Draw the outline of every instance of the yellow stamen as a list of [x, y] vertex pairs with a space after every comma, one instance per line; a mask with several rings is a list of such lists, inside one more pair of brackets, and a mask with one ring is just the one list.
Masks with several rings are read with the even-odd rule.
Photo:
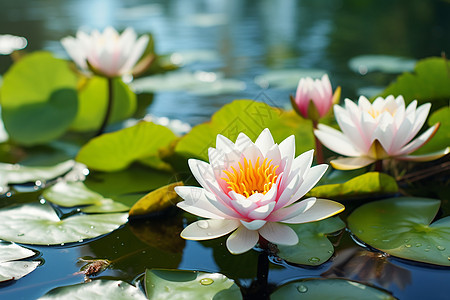
[[228, 188], [248, 198], [255, 193], [261, 193], [266, 194], [275, 182], [278, 176], [276, 173], [278, 166], [271, 165], [271, 161], [264, 160], [261, 164], [259, 156], [253, 166], [252, 161], [245, 158], [243, 164], [239, 161], [239, 169], [237, 170], [233, 167], [229, 170], [224, 170], [224, 173], [228, 176], [221, 178], [228, 183]]

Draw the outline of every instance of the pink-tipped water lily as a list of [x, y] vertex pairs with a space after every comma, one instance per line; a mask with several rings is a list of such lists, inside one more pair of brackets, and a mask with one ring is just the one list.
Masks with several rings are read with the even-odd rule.
[[240, 133], [235, 143], [221, 135], [217, 135], [216, 148], [209, 148], [209, 163], [194, 159], [189, 160], [190, 169], [201, 187], [179, 186], [174, 189], [184, 201], [177, 204], [183, 210], [206, 219], [196, 221], [185, 228], [181, 234], [182, 238], [193, 240], [206, 240], [220, 237], [233, 232], [228, 238], [226, 244], [231, 253], [236, 254], [246, 252], [257, 244], [260, 236], [273, 244], [294, 245], [298, 243], [298, 237], [292, 228], [281, 223], [292, 224], [316, 221], [329, 217], [342, 211], [344, 206], [336, 202], [312, 197], [298, 202], [302, 197], [317, 183], [327, 169], [327, 165], [323, 164], [311, 167], [313, 156], [313, 149], [295, 158], [295, 139], [292, 135], [279, 144], [275, 143], [269, 130], [265, 128], [254, 143], [245, 134]]
[[291, 97], [291, 102], [294, 109], [303, 117], [308, 119], [317, 120], [325, 116], [330, 109], [333, 103], [337, 103], [339, 101], [340, 93], [340, 87], [337, 88], [335, 94], [333, 95], [332, 87], [327, 74], [324, 74], [321, 79], [313, 80], [311, 77], [301, 78], [298, 85], [295, 98]]
[[8, 55], [12, 53], [13, 51], [20, 50], [26, 47], [27, 45], [27, 39], [23, 37], [16, 36], [7, 34], [3, 35], [0, 35], [0, 54], [3, 55]]
[[391, 95], [385, 98], [378, 97], [372, 104], [362, 95], [357, 104], [346, 98], [344, 108], [335, 104], [334, 109], [335, 117], [342, 132], [320, 123], [315, 134], [324, 146], [342, 155], [350, 157], [337, 159], [331, 161], [332, 166], [338, 169], [347, 170], [361, 168], [381, 159], [392, 158], [402, 160], [426, 161], [436, 159], [449, 152], [448, 148], [440, 152], [427, 155], [414, 156], [408, 155], [426, 143], [435, 133], [439, 126], [438, 122], [413, 140], [416, 135], [422, 127], [427, 118], [431, 105], [427, 103], [417, 107], [417, 100], [412, 101], [405, 109], [405, 103], [402, 96], [395, 97]]
[[137, 35], [132, 28], [128, 28], [121, 34], [111, 27], [108, 27], [101, 33], [95, 29], [90, 35], [80, 30], [76, 33], [76, 38], [72, 37], [66, 37], [61, 40], [62, 44], [75, 63], [84, 71], [90, 70], [98, 74], [108, 77], [113, 77], [122, 76], [131, 73], [133, 68], [144, 53], [149, 40], [148, 36], [144, 35], [137, 39]]

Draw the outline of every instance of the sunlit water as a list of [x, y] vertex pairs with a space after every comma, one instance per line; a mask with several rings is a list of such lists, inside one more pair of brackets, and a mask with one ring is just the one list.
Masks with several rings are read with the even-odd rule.
[[[214, 82], [219, 78], [230, 79], [215, 91], [195, 90], [158, 91], [147, 111], [153, 115], [179, 119], [194, 125], [205, 121], [224, 104], [236, 99], [251, 98], [284, 108], [289, 102], [289, 94], [294, 93], [299, 74], [319, 75], [327, 71], [334, 86], [343, 86], [343, 96], [354, 99], [363, 92], [371, 96], [395, 78], [395, 74], [372, 72], [364, 65], [352, 70], [349, 63], [352, 58], [363, 55], [383, 55], [398, 56], [413, 60], [431, 56], [439, 56], [450, 49], [450, 5], [444, 1], [306, 1], [284, 0], [243, 1], [233, 0], [190, 1], [98, 0], [50, 1], [0, 0], [0, 32], [27, 37], [29, 44], [26, 50], [33, 51], [43, 49], [51, 51], [62, 57], [67, 57], [59, 42], [62, 37], [75, 34], [78, 28], [101, 29], [108, 25], [121, 29], [131, 25], [139, 33], [152, 32], [156, 41], [156, 51], [161, 54], [176, 53], [171, 57], [174, 63], [183, 63], [181, 70], [190, 76], [199, 76], [203, 82]], [[243, 286], [249, 286], [255, 275], [258, 253], [253, 251], [239, 256], [230, 255], [223, 245], [224, 239], [200, 243], [188, 241], [174, 246], [175, 251], [160, 250], [166, 248], [145, 243], [138, 239], [127, 226], [103, 238], [81, 246], [43, 247], [31, 247], [42, 253], [39, 257], [45, 261], [41, 267], [18, 281], [0, 287], [0, 298], [31, 299], [38, 297], [54, 287], [82, 282], [83, 275], [72, 275], [79, 270], [78, 257], [89, 256], [120, 260], [100, 276], [117, 278], [131, 282], [148, 268], [175, 268], [222, 272]], [[363, 281], [388, 290], [401, 299], [445, 299], [448, 295], [449, 269], [416, 264], [396, 259], [388, 259], [399, 271], [397, 277], [385, 283], [373, 278], [365, 280], [350, 272], [341, 276]], [[299, 278], [318, 277], [332, 266], [332, 261], [316, 268], [301, 268], [271, 264], [269, 283], [277, 284]], [[4, 73], [10, 64], [10, 57], [0, 56], [0, 73]], [[356, 247], [345, 232], [341, 249]], [[398, 66], [393, 73], [409, 70], [410, 64]], [[178, 240], [178, 232], [173, 232], [169, 240]]]

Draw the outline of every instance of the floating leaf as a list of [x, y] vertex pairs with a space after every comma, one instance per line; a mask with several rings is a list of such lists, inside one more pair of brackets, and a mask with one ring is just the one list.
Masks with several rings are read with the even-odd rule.
[[209, 273], [194, 271], [171, 270], [157, 269], [146, 270], [145, 277], [145, 289], [148, 298], [153, 300], [164, 299], [214, 299], [243, 299], [239, 288], [234, 281], [219, 273]]
[[402, 95], [408, 103], [416, 98], [419, 102], [429, 102], [432, 100], [444, 99], [447, 104], [450, 97], [450, 64], [447, 60], [442, 58], [433, 57], [421, 60], [418, 62], [413, 73], [405, 73], [399, 76], [396, 81], [389, 85], [381, 95], [381, 96], [385, 97], [392, 94], [396, 96], [398, 95]]
[[2, 101], [2, 115], [5, 127], [13, 140], [25, 145], [41, 144], [60, 137], [68, 128], [77, 114], [78, 100], [76, 88], [77, 82], [77, 77], [70, 69], [66, 61], [54, 58], [49, 52], [36, 52], [26, 56], [13, 65], [5, 75], [3, 84], [0, 94]]
[[[99, 116], [105, 116], [108, 96], [107, 78], [93, 77], [88, 79], [86, 83], [80, 91], [79, 96], [79, 104], [77, 116], [71, 125], [71, 129], [78, 131], [82, 131], [97, 130], [100, 126], [103, 118]], [[122, 80], [115, 78], [113, 85], [113, 105], [109, 122], [112, 123], [123, 120], [131, 116], [137, 108], [136, 96]]]
[[293, 111], [285, 111], [274, 108], [264, 103], [251, 100], [236, 100], [231, 103], [224, 106], [212, 116], [211, 121], [196, 126], [188, 133], [180, 139], [175, 149], [176, 153], [185, 157], [194, 157], [205, 160], [208, 160], [208, 147], [215, 147], [215, 143], [217, 134], [221, 134], [234, 141], [240, 132], [244, 132], [254, 141], [264, 128], [269, 128], [276, 142], [280, 142], [294, 133], [296, 137], [296, 150], [298, 154], [314, 148], [314, 141], [311, 122], [300, 118]]
[[413, 71], [414, 67], [416, 63], [416, 60], [403, 57], [399, 57], [386, 55], [363, 55], [352, 58], [349, 62], [349, 66], [353, 71], [364, 75], [367, 73], [377, 71], [396, 74], [397, 73], [402, 73], [406, 71]]
[[48, 292], [43, 296], [39, 298], [41, 300], [50, 299], [71, 299], [75, 300], [96, 299], [104, 299], [115, 300], [132, 299], [143, 300], [147, 299], [144, 294], [139, 288], [122, 281], [97, 279], [91, 282], [72, 285], [55, 288]]
[[318, 221], [309, 223], [290, 225], [290, 227], [294, 229], [299, 238], [299, 243], [293, 246], [277, 245], [279, 251], [278, 256], [291, 263], [316, 266], [324, 263], [334, 254], [334, 246], [328, 239], [326, 235], [332, 233], [336, 232], [345, 228], [345, 223], [338, 217], [333, 217]]
[[430, 127], [439, 122], [440, 126], [436, 133], [425, 145], [420, 148], [412, 154], [426, 154], [439, 151], [444, 149], [450, 146], [450, 106], [446, 106], [436, 111], [430, 116], [428, 120], [428, 124]]
[[101, 195], [87, 188], [83, 182], [71, 182], [61, 181], [45, 190], [42, 195], [45, 199], [60, 206], [66, 207], [70, 207], [88, 205], [87, 207], [81, 208], [82, 211], [88, 213], [93, 213], [116, 212], [128, 211], [129, 207], [113, 200], [108, 198], [105, 198]]
[[64, 219], [60, 219], [52, 207], [48, 204], [40, 205], [42, 204], [33, 203], [0, 210], [0, 218], [2, 221], [0, 224], [0, 239], [21, 243], [30, 244], [49, 245], [73, 242], [96, 237], [110, 232], [127, 222], [127, 214], [123, 213], [88, 215], [75, 215]]
[[35, 255], [35, 252], [28, 249], [15, 244], [0, 243], [0, 282], [11, 280], [17, 280], [33, 271], [40, 263], [36, 261], [16, 261], [18, 260], [30, 257]]
[[368, 203], [356, 209], [348, 218], [348, 225], [351, 231], [361, 240], [371, 246], [394, 256], [421, 262], [446, 266], [450, 266], [450, 216], [441, 219], [429, 225], [435, 217], [439, 209], [440, 201], [435, 199], [407, 197], [394, 198]]
[[181, 186], [184, 184], [181, 182], [177, 182], [164, 186], [149, 193], [136, 202], [132, 207], [129, 212], [129, 216], [139, 216], [161, 211], [169, 207], [174, 205], [179, 202], [179, 198], [174, 189], [177, 186]]
[[77, 161], [84, 163], [90, 168], [102, 171], [117, 171], [125, 168], [134, 161], [143, 158], [153, 155], [158, 153], [159, 148], [166, 146], [177, 137], [167, 128], [163, 126], [154, 124], [150, 122], [141, 122], [133, 126], [114, 132], [104, 134], [93, 139], [83, 146], [77, 156]]
[[289, 299], [339, 299], [354, 300], [367, 299], [394, 300], [395, 298], [390, 294], [384, 291], [353, 281], [341, 279], [303, 279], [288, 283], [278, 288], [275, 292], [271, 294], [270, 299], [274, 300]]
[[323, 198], [333, 198], [331, 199], [361, 196], [365, 196], [379, 194], [393, 194], [398, 191], [398, 187], [394, 178], [386, 174], [377, 172], [370, 172], [356, 177], [342, 184], [331, 184], [318, 186], [312, 189], [306, 196], [311, 196]]
[[271, 70], [264, 74], [255, 77], [255, 83], [259, 85], [260, 87], [265, 89], [269, 88], [292, 89], [296, 88], [301, 78], [306, 77], [319, 78], [325, 74], [326, 74], [326, 70], [316, 69], [291, 69], [287, 70]]

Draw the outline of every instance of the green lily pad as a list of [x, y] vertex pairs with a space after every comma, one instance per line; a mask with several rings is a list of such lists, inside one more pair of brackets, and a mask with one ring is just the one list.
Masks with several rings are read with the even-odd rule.
[[90, 168], [97, 170], [110, 172], [124, 169], [133, 162], [139, 159], [148, 157], [157, 154], [159, 149], [167, 145], [176, 138], [175, 134], [166, 127], [149, 122], [143, 121], [133, 126], [114, 132], [101, 135], [89, 141], [86, 145], [82, 147], [77, 156], [76, 160], [85, 164]]
[[330, 199], [366, 196], [380, 194], [395, 194], [398, 190], [398, 186], [395, 179], [387, 174], [376, 172], [370, 172], [351, 179], [344, 183], [336, 184], [330, 184], [318, 186], [312, 189], [307, 195], [322, 198], [330, 198]]
[[0, 194], [3, 189], [6, 190], [8, 184], [19, 184], [29, 182], [33, 182], [39, 180], [47, 180], [55, 178], [69, 171], [75, 166], [75, 162], [73, 160], [69, 160], [58, 164], [54, 166], [46, 167], [33, 167], [25, 166], [17, 164], [12, 164], [0, 163]]
[[363, 55], [352, 58], [349, 62], [349, 66], [353, 71], [364, 75], [367, 73], [377, 71], [395, 74], [402, 73], [406, 71], [413, 71], [416, 63], [416, 60], [403, 57], [399, 57], [386, 55]]
[[296, 151], [298, 154], [314, 148], [314, 138], [312, 134], [312, 126], [310, 120], [305, 120], [299, 117], [292, 111], [286, 111], [274, 108], [264, 103], [251, 100], [236, 100], [231, 103], [224, 106], [212, 116], [211, 121], [196, 126], [188, 133], [180, 139], [175, 148], [175, 152], [179, 155], [186, 157], [195, 157], [204, 160], [208, 160], [208, 147], [215, 147], [215, 143], [217, 134], [222, 134], [234, 142], [241, 131], [254, 141], [264, 128], [269, 128], [275, 141], [279, 143], [289, 136], [295, 133], [296, 139]]
[[275, 292], [271, 294], [270, 299], [274, 300], [289, 299], [341, 299], [352, 300], [369, 299], [392, 300], [397, 298], [384, 291], [353, 281], [341, 279], [303, 279], [288, 283], [278, 288]]
[[51, 290], [41, 297], [40, 296], [39, 300], [64, 299], [82, 300], [89, 299], [105, 299], [114, 300], [133, 299], [142, 300], [147, 299], [144, 294], [139, 288], [122, 281], [114, 280], [107, 280], [99, 279], [91, 282], [59, 287]]
[[5, 75], [0, 95], [2, 102], [2, 113], [3, 121], [7, 131], [12, 139], [19, 143], [26, 145], [42, 144], [57, 138], [64, 134], [77, 115], [78, 99], [76, 88], [77, 84], [77, 77], [71, 70], [67, 62], [53, 57], [51, 53], [45, 52], [36, 52], [26, 56], [13, 65]]
[[15, 244], [4, 243], [0, 243], [0, 282], [11, 280], [15, 280], [19, 279], [33, 271], [41, 263], [37, 261], [17, 261], [29, 257], [36, 255], [33, 251]]
[[290, 227], [294, 229], [299, 238], [299, 243], [293, 246], [277, 245], [279, 251], [278, 256], [291, 263], [316, 266], [324, 263], [334, 254], [334, 245], [327, 239], [327, 234], [336, 232], [345, 228], [345, 223], [338, 217], [333, 217], [318, 221], [309, 223], [290, 225]]
[[88, 205], [85, 207], [81, 208], [81, 211], [88, 213], [94, 213], [117, 212], [128, 211], [129, 207], [123, 204], [108, 198], [105, 198], [101, 195], [87, 188], [83, 182], [71, 182], [61, 181], [45, 190], [42, 195], [44, 199], [63, 207], [70, 207]]
[[[97, 130], [100, 126], [103, 119], [101, 116], [105, 115], [108, 98], [107, 78], [96, 77], [88, 78], [86, 83], [79, 92], [79, 105], [77, 115], [70, 128], [76, 131], [82, 131]], [[109, 123], [112, 123], [123, 120], [131, 116], [135, 112], [137, 105], [136, 96], [125, 83], [118, 78], [115, 78], [113, 85], [113, 104]]]
[[391, 198], [366, 204], [356, 209], [348, 218], [348, 224], [349, 228], [360, 240], [369, 245], [382, 251], [398, 257], [426, 263], [446, 266], [450, 266], [450, 216], [445, 217], [430, 224], [435, 217], [439, 209], [440, 201], [435, 199], [407, 197]]
[[155, 269], [147, 269], [145, 275], [145, 289], [148, 298], [153, 300], [164, 299], [199, 299], [197, 300], [206, 299], [224, 300], [229, 299], [243, 299], [239, 288], [234, 281], [219, 273], [209, 273], [194, 271]]
[[0, 239], [19, 243], [45, 245], [53, 245], [80, 241], [85, 239], [94, 238], [111, 232], [123, 224], [127, 222], [127, 213], [102, 214], [88, 215], [76, 215], [68, 217], [64, 219], [60, 219], [53, 208], [47, 203], [43, 205], [37, 203], [33, 203], [0, 210], [0, 218], [2, 221], [0, 224]]
[[426, 154], [442, 150], [449, 146], [450, 146], [450, 106], [446, 106], [436, 111], [430, 116], [428, 120], [428, 124], [430, 127], [439, 122], [440, 126], [436, 133], [425, 145], [421, 147], [416, 151], [412, 154]]
[[449, 72], [450, 64], [446, 59], [435, 57], [431, 57], [419, 61], [416, 65], [414, 73], [405, 73], [399, 76], [396, 81], [390, 84], [384, 91], [381, 96], [385, 97], [389, 95], [402, 95], [408, 103], [409, 102], [415, 99], [422, 103], [438, 100], [443, 100], [443, 104], [448, 104], [448, 100], [450, 97], [450, 79]]

